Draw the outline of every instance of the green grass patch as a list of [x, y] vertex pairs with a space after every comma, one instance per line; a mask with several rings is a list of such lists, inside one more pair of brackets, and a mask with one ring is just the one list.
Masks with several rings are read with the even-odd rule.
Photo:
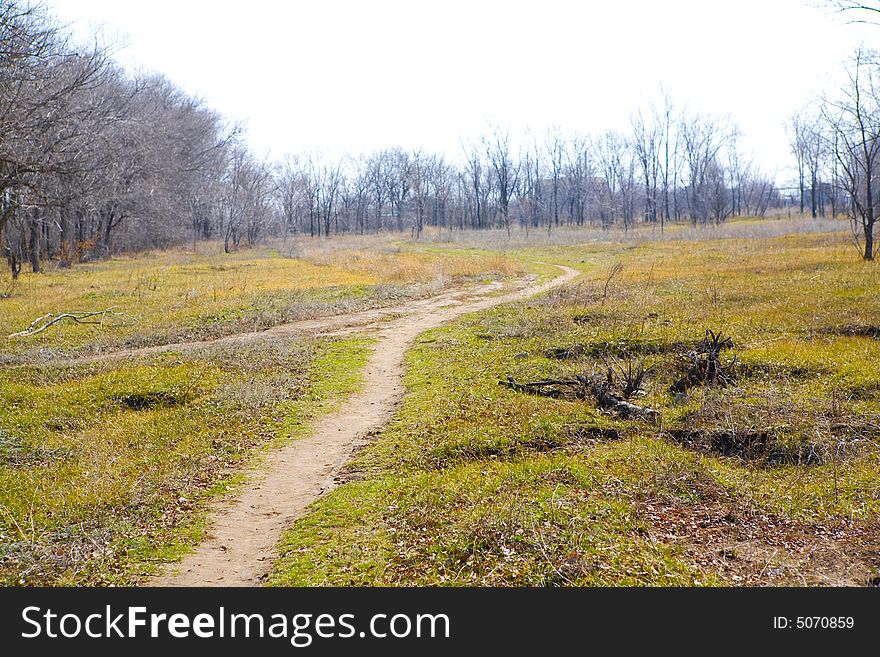
[[596, 486], [603, 477], [601, 472], [565, 457], [544, 456], [514, 463], [472, 463], [452, 467], [440, 473], [420, 473], [402, 477], [390, 477], [352, 484], [322, 502], [283, 539], [280, 565], [270, 585], [432, 585], [547, 586], [557, 585], [714, 584], [676, 558], [675, 550], [648, 541], [647, 532], [629, 502]]

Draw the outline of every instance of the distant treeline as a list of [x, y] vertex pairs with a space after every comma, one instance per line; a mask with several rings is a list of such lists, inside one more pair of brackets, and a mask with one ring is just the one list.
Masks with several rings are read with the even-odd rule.
[[[527, 227], [548, 230], [564, 225], [631, 226], [638, 222], [720, 223], [735, 213], [760, 216], [784, 203], [771, 179], [740, 154], [736, 129], [729, 119], [677, 110], [669, 98], [633, 114], [629, 131], [582, 136], [553, 131], [513, 146], [509, 131], [488, 129], [486, 137], [464, 145], [458, 157], [392, 148], [357, 157], [331, 158], [318, 154], [290, 156], [278, 164], [259, 160], [246, 148], [241, 131], [212, 109], [159, 75], [132, 76], [115, 64], [107, 48], [76, 43], [40, 5], [20, 0], [5, 0], [0, 7], [0, 246], [14, 276], [26, 265], [39, 272], [47, 258], [64, 265], [125, 250], [132, 251], [211, 239], [222, 240], [227, 251], [273, 236], [401, 231], [417, 238], [426, 226], [460, 229]], [[821, 198], [834, 197], [833, 186], [826, 185]]]

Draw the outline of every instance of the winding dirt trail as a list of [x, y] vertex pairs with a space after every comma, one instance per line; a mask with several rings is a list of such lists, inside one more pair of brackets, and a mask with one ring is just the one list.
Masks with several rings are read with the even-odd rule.
[[93, 354], [62, 358], [46, 357], [46, 363], [36, 360], [11, 365], [7, 368], [21, 368], [50, 363], [53, 367], [76, 366], [97, 362], [148, 357], [162, 353], [190, 351], [217, 346], [236, 346], [273, 338], [283, 338], [307, 335], [340, 335], [368, 328], [410, 315], [430, 312], [501, 290], [503, 285], [497, 281], [481, 285], [448, 290], [432, 296], [395, 305], [366, 310], [294, 321], [259, 330], [237, 333], [212, 339], [170, 343], [145, 347], [120, 349]]
[[[235, 498], [222, 501], [211, 519], [207, 538], [196, 550], [171, 567], [168, 573], [149, 582], [152, 586], [259, 586], [269, 573], [281, 533], [317, 497], [335, 486], [334, 476], [368, 435], [386, 423], [403, 395], [404, 353], [420, 333], [464, 314], [527, 298], [572, 280], [579, 274], [572, 268], [560, 266], [564, 273], [548, 283], [528, 286], [507, 294], [485, 297], [498, 286], [484, 286], [476, 293], [450, 293], [409, 305], [395, 318], [398, 309], [387, 309], [322, 320], [287, 325], [274, 332], [283, 335], [296, 330], [342, 330], [355, 326], [376, 325], [378, 342], [364, 370], [364, 391], [350, 398], [339, 411], [319, 419], [312, 435], [271, 453]], [[241, 335], [222, 339], [230, 343], [254, 338]], [[152, 352], [139, 350], [139, 355]]]

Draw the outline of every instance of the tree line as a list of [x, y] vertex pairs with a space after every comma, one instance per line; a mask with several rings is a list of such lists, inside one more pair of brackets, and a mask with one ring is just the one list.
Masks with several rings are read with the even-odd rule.
[[735, 213], [762, 216], [771, 208], [780, 206], [783, 200], [771, 179], [739, 153], [737, 128], [726, 118], [676, 111], [669, 97], [662, 104], [634, 114], [629, 131], [608, 131], [595, 135], [564, 135], [558, 128], [514, 145], [509, 131], [493, 127], [482, 138], [463, 145], [461, 158], [451, 161], [445, 155], [392, 148], [356, 157], [329, 159], [318, 154], [288, 158], [277, 170], [276, 182], [280, 199], [282, 232], [317, 236], [343, 232], [408, 231], [417, 239], [426, 226], [447, 229], [521, 228], [551, 231], [562, 225], [619, 225], [626, 229], [641, 221], [662, 226], [667, 222], [720, 223]]
[[[686, 221], [696, 224], [719, 224], [734, 215], [762, 216], [785, 201], [771, 178], [742, 153], [737, 128], [729, 117], [701, 114], [677, 107], [669, 96], [633, 113], [627, 129], [586, 135], [564, 133], [560, 128], [514, 140], [508, 130], [490, 126], [483, 137], [463, 144], [458, 156], [392, 147], [360, 156], [331, 157], [320, 153], [293, 155], [275, 163], [259, 159], [246, 147], [242, 131], [207, 105], [159, 75], [131, 75], [116, 64], [106, 46], [76, 44], [41, 6], [22, 0], [7, 0], [0, 8], [0, 247], [14, 277], [26, 266], [39, 272], [47, 259], [62, 266], [119, 252], [169, 246], [197, 240], [221, 240], [227, 252], [272, 236], [341, 234], [398, 231], [418, 239], [426, 228], [554, 230], [561, 226], [631, 226]], [[849, 130], [831, 140], [817, 125], [832, 126], [830, 102], [818, 114], [826, 123], [801, 115], [791, 124], [802, 201], [815, 213], [861, 212], [864, 187], [870, 187], [869, 200], [878, 193], [858, 158], [876, 158], [871, 149], [858, 148]], [[851, 159], [829, 158], [832, 143]], [[841, 104], [835, 118], [846, 114]], [[859, 68], [860, 84], [868, 83]]]
[[56, 259], [63, 266], [82, 259], [105, 255], [114, 250], [148, 248], [177, 242], [183, 233], [181, 222], [199, 222], [224, 192], [230, 153], [237, 147], [240, 135], [221, 116], [159, 75], [131, 76], [114, 63], [106, 46], [75, 44], [40, 5], [9, 0], [0, 5], [0, 245], [14, 277], [27, 262], [34, 271], [40, 271], [46, 258]]

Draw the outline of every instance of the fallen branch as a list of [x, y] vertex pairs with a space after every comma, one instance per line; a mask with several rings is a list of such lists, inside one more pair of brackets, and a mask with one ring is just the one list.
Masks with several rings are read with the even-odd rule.
[[661, 417], [660, 411], [653, 409], [636, 405], [617, 395], [612, 393], [607, 382], [599, 379], [587, 379], [587, 377], [577, 377], [583, 378], [601, 408], [612, 412], [624, 418], [637, 417], [659, 423]]
[[[34, 320], [25, 330], [11, 334], [7, 338], [26, 337], [38, 334], [64, 319], [70, 319], [79, 324], [84, 324], [103, 325], [106, 316], [116, 316], [124, 314], [120, 312], [114, 312], [112, 307], [105, 310], [83, 312], [75, 311], [56, 315], [52, 313], [47, 314]], [[100, 321], [86, 321], [91, 318], [100, 316]]]
[[646, 419], [655, 422], [660, 421], [661, 416], [658, 410], [636, 405], [611, 392], [608, 381], [600, 377], [590, 377], [583, 375], [578, 375], [573, 379], [548, 379], [531, 382], [519, 383], [511, 375], [505, 380], [499, 381], [499, 384], [521, 392], [556, 398], [562, 397], [564, 388], [574, 389], [574, 396], [583, 399], [590, 393], [596, 400], [600, 408], [614, 413], [624, 418], [635, 417]]

